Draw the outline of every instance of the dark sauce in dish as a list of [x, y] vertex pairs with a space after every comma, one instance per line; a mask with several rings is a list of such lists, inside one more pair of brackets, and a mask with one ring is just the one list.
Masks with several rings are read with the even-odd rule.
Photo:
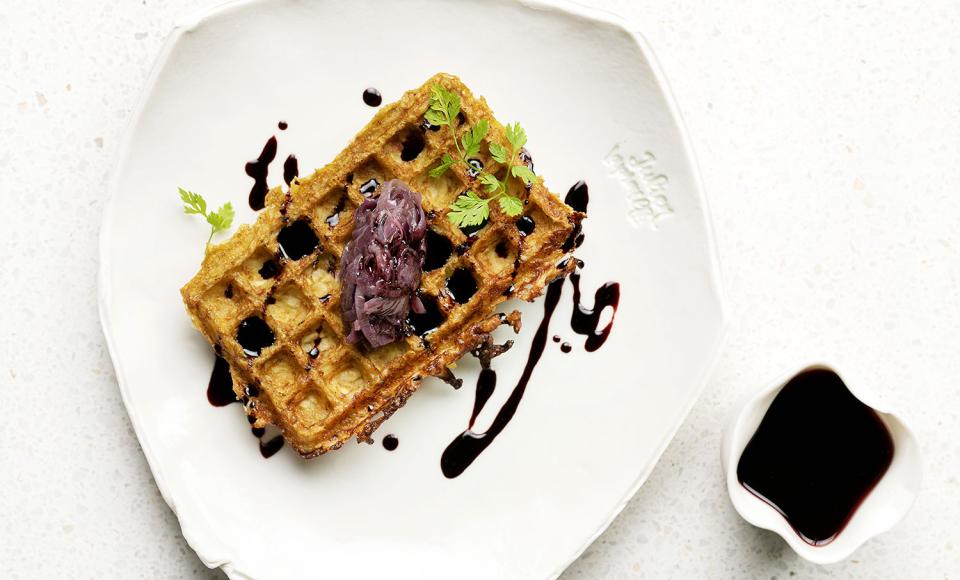
[[790, 380], [777, 394], [742, 454], [737, 466], [737, 479], [749, 491], [778, 511], [804, 541], [812, 545], [826, 545], [840, 534], [856, 510], [888, 469], [893, 458], [894, 446], [889, 430], [875, 411], [854, 397], [838, 375], [831, 370], [818, 368], [802, 372]]

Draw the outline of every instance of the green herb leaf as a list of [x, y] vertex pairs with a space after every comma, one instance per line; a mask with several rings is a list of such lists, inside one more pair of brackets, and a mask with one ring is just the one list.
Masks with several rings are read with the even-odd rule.
[[185, 214], [197, 214], [206, 215], [206, 203], [201, 195], [181, 188], [178, 188], [181, 200], [185, 203], [184, 210]]
[[515, 165], [511, 167], [511, 174], [515, 177], [520, 178], [527, 186], [536, 180], [536, 176], [526, 165]]
[[431, 125], [438, 126], [442, 126], [447, 124], [445, 116], [445, 112], [431, 109], [425, 113], [425, 118]]
[[450, 99], [447, 106], [447, 118], [448, 124], [452, 124], [454, 120], [459, 115], [461, 108], [461, 102], [460, 97], [456, 93], [448, 92]]
[[472, 138], [472, 132], [468, 130], [462, 135], [460, 140], [463, 151], [463, 155], [468, 158], [476, 155], [479, 150], [479, 143], [475, 143]]
[[507, 195], [502, 195], [498, 200], [502, 211], [509, 216], [513, 217], [522, 214], [523, 205], [522, 201], [516, 197]]
[[457, 94], [447, 90], [438, 84], [434, 84], [431, 90], [431, 94], [430, 107], [425, 117], [430, 123], [438, 126], [449, 125], [459, 113], [460, 109], [460, 98]]
[[499, 189], [501, 185], [498, 179], [493, 175], [489, 173], [484, 172], [479, 176], [480, 181], [484, 186], [488, 193], [494, 193]]
[[472, 190], [468, 190], [457, 198], [450, 207], [452, 211], [448, 215], [448, 219], [455, 225], [461, 227], [479, 225], [486, 221], [489, 216], [489, 208], [488, 201], [479, 197]]
[[448, 91], [438, 84], [434, 84], [431, 90], [431, 98], [430, 105], [431, 109], [445, 114], [450, 100]]
[[225, 230], [230, 228], [235, 215], [231, 203], [228, 202], [223, 205], [215, 212], [211, 213], [206, 216], [207, 221], [212, 227], [213, 233]]
[[430, 177], [438, 177], [444, 174], [455, 161], [450, 154], [445, 153], [442, 158], [442, 160], [439, 165], [433, 168], [429, 172]]
[[[479, 181], [491, 199], [483, 199], [472, 190], [468, 190], [458, 196], [449, 207], [448, 220], [460, 227], [480, 225], [489, 218], [490, 200], [499, 199], [500, 209], [510, 217], [522, 214], [523, 201], [506, 193], [506, 183], [511, 176], [519, 179], [528, 185], [537, 179], [534, 173], [524, 165], [511, 166], [514, 157], [527, 141], [526, 133], [518, 122], [504, 127], [511, 149], [495, 142], [489, 143], [488, 148], [493, 161], [508, 166], [507, 178], [501, 183], [492, 173], [479, 171]], [[456, 156], [446, 152], [438, 165], [429, 171], [430, 177], [440, 177], [455, 163], [468, 163], [469, 159], [479, 154], [482, 144], [489, 131], [489, 121], [482, 119], [466, 129], [457, 140], [453, 124], [460, 112], [461, 100], [459, 95], [435, 83], [431, 88], [430, 106], [424, 117], [430, 124], [439, 126], [448, 125], [456, 150]]]
[[527, 137], [525, 131], [517, 122], [511, 125], [507, 125], [505, 129], [508, 141], [511, 143], [515, 152], [517, 151], [525, 145], [527, 141]]
[[[443, 87], [438, 84], [434, 84], [431, 88], [431, 107], [435, 101], [436, 102], [441, 104], [445, 103], [445, 96], [447, 93]], [[441, 110], [445, 107], [441, 106]]]
[[184, 202], [184, 212], [189, 215], [192, 214], [202, 215], [211, 227], [210, 234], [206, 243], [209, 245], [210, 241], [215, 233], [226, 230], [230, 228], [235, 215], [232, 204], [228, 202], [221, 206], [216, 212], [207, 213], [207, 204], [203, 197], [199, 194], [178, 188], [181, 200]]
[[454, 118], [459, 114], [460, 108], [460, 99], [459, 95], [451, 91], [449, 91], [439, 85], [435, 85], [435, 92], [439, 99], [439, 103], [446, 115], [448, 123], [453, 121]]
[[492, 142], [489, 145], [489, 151], [493, 159], [497, 162], [502, 164], [506, 164], [509, 153], [506, 148], [499, 144], [500, 143]]
[[465, 157], [472, 157], [478, 154], [484, 138], [488, 132], [489, 128], [488, 122], [483, 118], [475, 125], [464, 133], [461, 138], [461, 143], [463, 147]]

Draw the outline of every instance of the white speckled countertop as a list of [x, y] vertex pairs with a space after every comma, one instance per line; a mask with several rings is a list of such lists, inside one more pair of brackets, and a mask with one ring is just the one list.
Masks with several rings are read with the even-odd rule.
[[[620, 13], [647, 37], [667, 74], [692, 138], [712, 205], [717, 241], [734, 322], [714, 376], [651, 477], [617, 520], [566, 573], [567, 578], [699, 577], [787, 578], [797, 576], [945, 578], [960, 576], [960, 306], [960, 53], [960, 5], [954, 2], [907, 3], [743, 2], [722, 7], [716, 2], [584, 1]], [[0, 574], [5, 578], [69, 577], [127, 578], [214, 577], [188, 548], [153, 482], [123, 407], [98, 323], [96, 302], [97, 236], [108, 174], [121, 132], [164, 37], [180, 14], [212, 3], [204, 0], [130, 0], [121, 2], [7, 1], [0, 13], [0, 185], [6, 210], [0, 213], [0, 297], [6, 306], [0, 336], [0, 388], [5, 400], [0, 453]], [[865, 545], [845, 563], [820, 568], [798, 559], [780, 538], [740, 521], [726, 497], [719, 465], [719, 437], [724, 418], [736, 399], [785, 369], [821, 353], [874, 379], [869, 387], [892, 403], [919, 436], [925, 460], [924, 488], [914, 509], [898, 527]]]

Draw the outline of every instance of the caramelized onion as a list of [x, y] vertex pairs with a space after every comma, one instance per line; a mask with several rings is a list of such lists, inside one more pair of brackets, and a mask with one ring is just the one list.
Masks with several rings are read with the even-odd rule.
[[400, 180], [395, 179], [382, 184], [378, 197], [365, 200], [355, 213], [352, 237], [345, 247], [341, 259], [339, 277], [342, 287], [341, 311], [349, 333], [346, 339], [349, 344], [361, 344], [368, 348], [376, 348], [393, 342], [409, 334], [408, 316], [411, 309], [420, 314], [425, 310], [417, 294], [420, 283], [425, 253], [426, 220], [421, 204], [421, 196]]

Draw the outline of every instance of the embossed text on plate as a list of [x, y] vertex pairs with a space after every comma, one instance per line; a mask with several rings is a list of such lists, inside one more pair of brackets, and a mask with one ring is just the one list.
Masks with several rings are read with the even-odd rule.
[[669, 179], [665, 174], [658, 172], [655, 155], [648, 151], [639, 156], [626, 153], [621, 148], [621, 144], [617, 143], [603, 159], [603, 163], [608, 169], [609, 174], [620, 182], [623, 187], [628, 207], [627, 214], [629, 220], [636, 228], [646, 223], [656, 229], [660, 219], [675, 212], [667, 199], [667, 187]]

